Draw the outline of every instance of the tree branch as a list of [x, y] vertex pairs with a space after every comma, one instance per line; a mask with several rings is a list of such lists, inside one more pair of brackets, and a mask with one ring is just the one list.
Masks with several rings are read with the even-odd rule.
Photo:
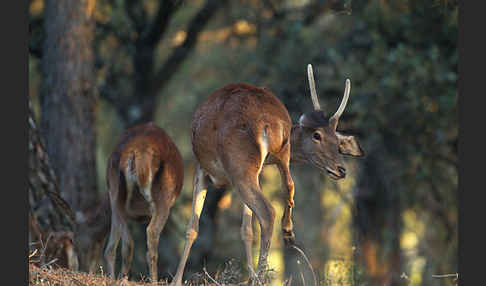
[[[134, 25], [136, 31], [139, 35], [142, 33], [145, 26], [145, 21], [140, 20], [142, 19], [146, 19], [147, 17], [146, 13], [144, 13], [143, 7], [140, 7], [140, 8], [142, 12], [142, 16], [140, 18], [136, 13], [136, 9], [135, 4], [139, 2], [140, 1], [134, 0], [125, 0], [124, 6], [126, 12], [128, 16], [131, 20]], [[168, 1], [164, 1], [162, 2], [166, 2]]]
[[191, 21], [188, 26], [186, 38], [182, 44], [176, 48], [165, 62], [160, 70], [156, 72], [152, 80], [152, 83], [150, 95], [155, 93], [165, 86], [165, 85], [176, 72], [186, 58], [194, 48], [197, 42], [198, 35], [204, 28], [215, 13], [222, 5], [224, 1], [214, 0], [207, 0], [205, 4]]
[[151, 25], [149, 30], [144, 34], [143, 39], [144, 44], [151, 46], [155, 46], [160, 40], [164, 34], [168, 27], [170, 21], [175, 12], [182, 2], [177, 0], [170, 0], [168, 1], [161, 1], [157, 14]]

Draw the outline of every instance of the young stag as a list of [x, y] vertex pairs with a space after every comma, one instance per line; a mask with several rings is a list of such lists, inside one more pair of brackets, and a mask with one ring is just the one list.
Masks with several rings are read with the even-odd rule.
[[112, 211], [110, 236], [105, 252], [109, 275], [114, 276], [114, 271], [117, 246], [121, 236], [122, 240], [122, 262], [121, 275], [127, 275], [131, 265], [133, 254], [133, 241], [126, 220], [145, 221], [150, 220], [146, 230], [147, 234], [147, 260], [152, 280], [156, 282], [158, 278], [157, 271], [158, 249], [159, 236], [164, 227], [172, 206], [179, 195], [183, 182], [183, 166], [181, 156], [178, 149], [170, 138], [163, 130], [152, 123], [148, 123], [131, 128], [124, 133], [109, 159], [107, 171], [107, 184], [109, 192], [111, 211]]
[[[242, 83], [230, 84], [216, 91], [195, 110], [192, 123], [192, 140], [193, 150], [198, 162], [194, 180], [192, 215], [186, 231], [186, 242], [182, 257], [172, 284], [181, 285], [184, 268], [192, 245], [197, 236], [199, 220], [207, 191], [207, 187], [210, 182], [217, 187], [234, 186], [243, 202], [243, 220], [241, 228], [241, 236], [245, 246], [248, 268], [251, 276], [261, 281], [262, 277], [267, 266], [267, 256], [269, 251], [274, 221], [274, 209], [270, 203], [263, 195], [259, 185], [259, 175], [264, 164], [274, 164], [278, 167], [284, 187], [288, 196], [282, 222], [282, 228], [285, 244], [294, 243], [293, 225], [291, 220], [294, 203], [294, 185], [289, 169], [290, 160], [309, 163], [337, 180], [345, 177], [346, 171], [339, 154], [362, 156], [363, 152], [354, 136], [346, 136], [336, 131], [339, 119], [346, 105], [350, 89], [350, 83], [347, 79], [344, 97], [336, 113], [327, 119], [320, 108], [315, 88], [311, 65], [308, 65], [308, 72], [311, 95], [315, 111], [303, 114], [300, 118], [298, 124], [292, 125], [291, 119], [285, 106], [270, 90]], [[251, 249], [252, 235], [251, 218], [255, 213], [261, 229], [261, 242], [257, 273], [253, 270]]]

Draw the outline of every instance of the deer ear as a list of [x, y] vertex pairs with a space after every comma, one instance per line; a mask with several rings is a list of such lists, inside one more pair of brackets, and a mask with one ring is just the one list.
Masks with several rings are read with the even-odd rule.
[[339, 152], [344, 155], [348, 155], [358, 157], [364, 156], [364, 152], [360, 146], [358, 141], [354, 136], [350, 135], [345, 135], [341, 134], [338, 132], [336, 132], [339, 142]]
[[299, 121], [298, 121], [300, 126], [303, 126], [304, 121], [305, 123], [306, 118], [305, 114], [302, 114], [299, 119]]

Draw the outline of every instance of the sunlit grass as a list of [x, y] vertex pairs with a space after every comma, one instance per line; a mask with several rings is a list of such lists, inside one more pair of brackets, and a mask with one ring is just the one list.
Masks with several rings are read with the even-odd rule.
[[353, 285], [353, 264], [351, 260], [347, 259], [332, 259], [327, 261], [324, 267], [324, 274], [325, 278], [324, 281], [324, 285], [336, 285], [349, 286]]

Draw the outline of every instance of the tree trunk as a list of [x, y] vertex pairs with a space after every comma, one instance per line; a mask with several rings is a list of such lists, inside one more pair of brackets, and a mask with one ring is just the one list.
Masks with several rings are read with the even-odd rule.
[[44, 77], [43, 93], [41, 98], [42, 112], [42, 129], [53, 168], [58, 177], [60, 192], [76, 212], [94, 204], [97, 200], [97, 186], [95, 158], [95, 134], [94, 123], [95, 93], [92, 43], [94, 30], [94, 21], [92, 17], [96, 0], [75, 0], [67, 1], [45, 0], [45, 23], [46, 39], [44, 47], [43, 67]]
[[363, 267], [363, 271], [372, 285], [399, 285], [402, 265], [401, 264], [400, 237], [402, 225], [401, 220], [401, 207], [398, 188], [387, 181], [387, 176], [393, 176], [390, 171], [386, 171], [385, 161], [381, 157], [385, 151], [385, 147], [369, 151], [362, 168], [363, 172], [360, 177], [358, 185], [358, 192], [356, 198], [356, 211], [353, 215], [355, 230], [355, 242], [357, 246], [356, 261], [359, 266]]
[[37, 248], [37, 255], [33, 259], [40, 265], [47, 263], [53, 259], [58, 259], [54, 265], [77, 270], [78, 266], [78, 260], [73, 241], [73, 233], [75, 226], [75, 220], [74, 215], [69, 205], [60, 195], [58, 190], [56, 177], [50, 165], [49, 160], [43, 143], [36, 126], [32, 110], [29, 104], [29, 158], [28, 162], [29, 168], [28, 180], [29, 190], [29, 245], [32, 253]]

